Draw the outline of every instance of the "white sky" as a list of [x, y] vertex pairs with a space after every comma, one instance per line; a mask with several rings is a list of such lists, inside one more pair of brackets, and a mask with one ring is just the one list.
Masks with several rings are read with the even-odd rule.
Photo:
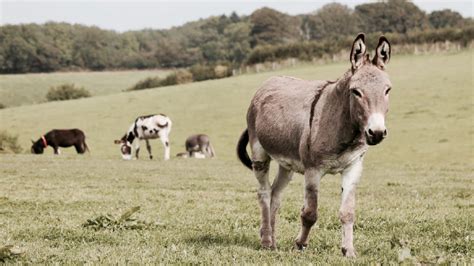
[[[147, 28], [164, 29], [181, 25], [187, 22], [214, 15], [229, 14], [234, 10], [240, 15], [248, 15], [258, 8], [267, 6], [292, 15], [311, 12], [330, 2], [338, 2], [353, 7], [361, 3], [375, 1], [347, 0], [330, 1], [332, 0], [316, 1], [301, 0], [291, 1], [287, 0], [265, 1], [243, 0], [239, 1], [231, 0], [212, 1], [190, 0], [184, 1], [180, 0], [154, 1], [148, 0], [130, 1], [119, 0], [85, 1], [78, 0], [48, 1], [40, 1], [34, 0], [26, 1], [0, 0], [0, 24], [41, 23], [49, 21], [77, 23], [88, 25], [95, 25], [105, 29], [111, 29], [119, 31], [136, 30]], [[465, 17], [473, 17], [473, 5], [472, 0], [457, 0], [453, 1], [441, 0], [430, 1], [426, 0], [413, 0], [414, 3], [427, 12], [447, 8], [460, 12]]]

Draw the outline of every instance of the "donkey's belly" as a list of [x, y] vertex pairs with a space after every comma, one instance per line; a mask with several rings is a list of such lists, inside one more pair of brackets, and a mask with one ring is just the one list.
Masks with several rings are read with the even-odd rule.
[[278, 156], [270, 155], [270, 157], [278, 163], [278, 164], [286, 169], [291, 170], [298, 173], [303, 174], [304, 174], [304, 167], [301, 161], [295, 159], [287, 158], [282, 156]]

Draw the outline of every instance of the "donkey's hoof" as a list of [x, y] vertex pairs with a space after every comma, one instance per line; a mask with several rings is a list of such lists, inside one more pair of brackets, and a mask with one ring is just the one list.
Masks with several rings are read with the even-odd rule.
[[261, 242], [262, 249], [266, 249], [271, 250], [273, 249], [273, 245], [271, 241], [272, 240], [265, 239], [267, 240], [262, 239]]
[[261, 245], [263, 249], [271, 249], [273, 244], [271, 236], [269, 235], [267, 230], [260, 230]]
[[263, 249], [272, 249], [273, 243], [271, 237], [269, 236], [262, 235], [261, 238], [261, 245]]
[[343, 254], [343, 256], [350, 258], [355, 258], [356, 256], [355, 250], [353, 249], [348, 249], [344, 247], [342, 247], [341, 250]]
[[153, 158], [154, 157], [150, 155], [149, 157], [151, 161]]
[[300, 251], [304, 251], [307, 247], [307, 244], [299, 243], [297, 240], [295, 243], [295, 248]]

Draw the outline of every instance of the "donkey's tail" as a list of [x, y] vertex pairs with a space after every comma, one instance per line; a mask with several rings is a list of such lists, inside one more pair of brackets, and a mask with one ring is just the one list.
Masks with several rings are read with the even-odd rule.
[[248, 129], [247, 129], [242, 133], [237, 145], [237, 154], [240, 160], [245, 166], [251, 170], [252, 170], [252, 162], [248, 154], [246, 149], [247, 145], [249, 142], [249, 138]]
[[84, 139], [83, 145], [84, 143], [85, 151], [88, 151], [86, 152], [90, 153], [90, 150], [88, 146], [85, 141]]

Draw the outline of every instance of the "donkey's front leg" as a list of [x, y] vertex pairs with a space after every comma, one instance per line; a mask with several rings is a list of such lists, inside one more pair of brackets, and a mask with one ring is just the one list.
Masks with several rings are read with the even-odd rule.
[[148, 139], [146, 139], [145, 142], [146, 142], [146, 146], [149, 156], [150, 159], [153, 159], [152, 153], [151, 146]]
[[275, 249], [276, 247], [276, 217], [278, 210], [280, 206], [281, 198], [281, 193], [283, 189], [287, 186], [292, 177], [293, 173], [292, 171], [285, 168], [279, 165], [279, 169], [276, 177], [272, 184], [271, 193], [271, 199], [270, 214], [271, 218], [272, 238], [272, 248]]
[[342, 225], [342, 241], [341, 250], [344, 256], [349, 257], [355, 257], [356, 255], [355, 250], [353, 244], [353, 227], [355, 219], [355, 202], [356, 186], [360, 178], [362, 171], [362, 159], [359, 159], [344, 170], [342, 174], [342, 198], [340, 210], [339, 214]]
[[308, 241], [308, 236], [312, 226], [316, 223], [317, 219], [318, 197], [318, 193], [320, 184], [320, 180], [322, 176], [321, 170], [313, 169], [306, 169], [305, 172], [305, 178], [304, 205], [301, 212], [301, 218], [302, 226], [298, 236], [296, 240], [296, 245], [298, 249], [302, 250], [307, 247]]

